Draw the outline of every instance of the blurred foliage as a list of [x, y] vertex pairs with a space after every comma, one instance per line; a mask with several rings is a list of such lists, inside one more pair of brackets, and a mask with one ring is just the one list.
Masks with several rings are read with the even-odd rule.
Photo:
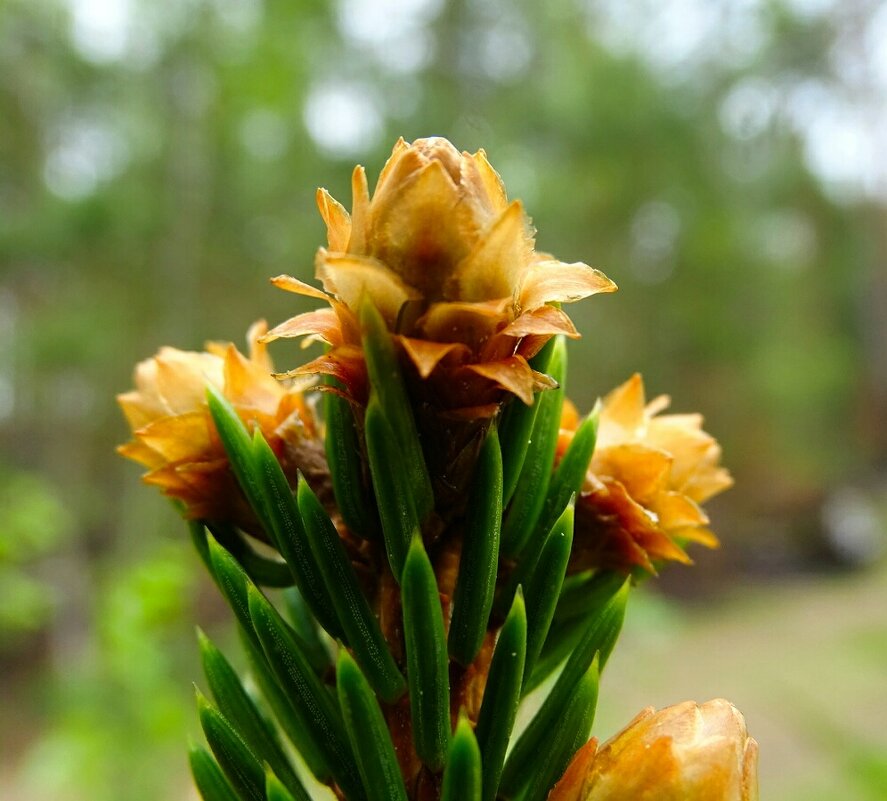
[[[303, 302], [269, 287], [267, 277], [286, 271], [310, 280], [314, 250], [324, 240], [312, 190], [321, 183], [348, 206], [350, 169], [359, 160], [375, 175], [397, 136], [446, 135], [465, 150], [484, 147], [514, 196], [523, 198], [538, 228], [540, 248], [601, 267], [620, 285], [620, 293], [587, 301], [576, 316], [584, 337], [571, 351], [570, 393], [583, 408], [635, 370], [644, 372], [651, 393], [672, 392], [676, 411], [703, 409], [739, 480], [729, 504], [744, 512], [782, 507], [884, 460], [887, 376], [875, 368], [887, 344], [882, 200], [810, 169], [817, 148], [802, 114], [852, 95], [839, 55], [862, 47], [879, 4], [856, 0], [851, 13], [840, 4], [758, 0], [743, 3], [486, 0], [298, 0], [192, 0], [176, 4], [129, 0], [7, 0], [0, 7], [0, 438], [4, 455], [0, 557], [3, 630], [37, 632], [16, 657], [0, 654], [17, 683], [32, 689], [16, 703], [38, 705], [45, 728], [27, 753], [34, 731], [3, 732], [13, 758], [21, 754], [32, 797], [178, 797], [184, 761], [181, 739], [192, 718], [185, 678], [195, 676], [193, 643], [182, 619], [199, 574], [177, 519], [112, 453], [126, 431], [111, 397], [128, 387], [133, 363], [165, 344], [197, 349], [206, 338], [239, 340], [255, 316], [279, 323]], [[282, 367], [306, 356], [283, 345], [274, 354]], [[749, 531], [764, 543], [772, 531]]]
[[29, 567], [58, 548], [69, 532], [70, 522], [56, 494], [37, 475], [0, 470], [0, 577], [0, 651], [11, 648], [21, 634], [39, 629], [46, 624], [57, 601], [58, 589], [49, 579], [32, 576]]
[[186, 733], [193, 728], [191, 685], [180, 676], [198, 674], [197, 656], [180, 645], [192, 639], [194, 583], [187, 541], [157, 543], [135, 564], [95, 577], [95, 600], [100, 604], [85, 642], [59, 666], [56, 680], [42, 691], [41, 702], [50, 717], [40, 738], [23, 762], [21, 784], [28, 798], [90, 799], [103, 801], [122, 797], [144, 799], [183, 796], [184, 747]]

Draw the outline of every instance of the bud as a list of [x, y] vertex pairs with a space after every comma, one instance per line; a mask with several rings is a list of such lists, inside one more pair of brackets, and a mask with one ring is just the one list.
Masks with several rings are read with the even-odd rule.
[[[719, 465], [721, 450], [715, 438], [703, 431], [701, 414], [658, 414], [667, 408], [671, 400], [663, 394], [646, 404], [643, 380], [638, 373], [605, 397], [601, 410], [596, 447], [576, 509], [576, 529], [571, 571], [600, 567], [627, 572], [637, 565], [655, 574], [654, 560], [690, 561], [683, 547], [691, 542], [717, 548], [718, 540], [708, 527], [709, 520], [700, 503], [733, 485], [728, 471]], [[558, 451], [563, 454], [571, 440], [579, 418], [569, 406], [563, 415]]]
[[654, 712], [652, 707], [644, 710], [622, 731], [595, 752], [595, 740], [591, 741], [577, 753], [564, 775], [549, 795], [548, 801], [756, 801], [758, 797], [757, 766], [757, 743], [748, 735], [743, 717], [730, 703], [721, 698], [699, 705], [694, 702], [685, 702]]
[[133, 440], [117, 448], [119, 453], [149, 469], [142, 480], [160, 488], [165, 495], [183, 502], [187, 517], [232, 522], [251, 533], [261, 535], [257, 521], [238, 488], [206, 404], [206, 386], [210, 384], [220, 389], [247, 425], [258, 426], [294, 482], [298, 468], [309, 474], [322, 466], [322, 445], [313, 415], [299, 390], [276, 380], [271, 374], [272, 366], [261, 339], [268, 329], [263, 320], [253, 325], [248, 334], [250, 357], [242, 355], [233, 344], [208, 343], [206, 352], [188, 352], [165, 346], [154, 356], [138, 364], [134, 376], [136, 388], [116, 397], [132, 430]]
[[366, 387], [356, 310], [366, 296], [380, 312], [416, 376], [429, 385], [422, 399], [454, 416], [470, 419], [490, 417], [509, 393], [531, 404], [534, 391], [551, 384], [526, 362], [555, 334], [579, 336], [568, 316], [553, 305], [616, 289], [614, 284], [600, 272], [582, 263], [567, 264], [534, 250], [534, 232], [519, 200], [508, 202], [504, 186], [481, 149], [474, 155], [459, 151], [444, 138], [428, 138], [409, 144], [399, 140], [381, 173], [371, 198], [364, 169], [358, 165], [353, 174], [351, 215], [322, 188], [316, 198], [328, 231], [328, 248], [319, 248], [315, 270], [323, 291], [285, 275], [272, 280], [280, 288], [329, 301], [330, 308], [299, 315], [274, 328], [265, 339], [306, 336], [323, 340], [331, 347], [326, 354], [291, 374], [331, 374], [340, 380], [351, 397], [364, 404]]

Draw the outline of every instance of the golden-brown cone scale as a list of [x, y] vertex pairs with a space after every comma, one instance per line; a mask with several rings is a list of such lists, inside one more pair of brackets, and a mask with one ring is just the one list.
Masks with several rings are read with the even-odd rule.
[[694, 702], [685, 702], [655, 712], [652, 708], [645, 709], [627, 727], [598, 749], [593, 739], [578, 752], [562, 778], [549, 795], [549, 801], [758, 801], [757, 744], [748, 734], [743, 716], [729, 703], [721, 698], [699, 705]]

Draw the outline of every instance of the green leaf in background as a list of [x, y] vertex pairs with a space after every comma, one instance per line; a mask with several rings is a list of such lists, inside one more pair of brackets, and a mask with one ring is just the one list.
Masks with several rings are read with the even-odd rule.
[[198, 636], [204, 672], [213, 697], [219, 709], [258, 759], [268, 763], [285, 784], [297, 801], [311, 801], [279, 743], [276, 733], [264, 718], [244, 689], [235, 671], [224, 656], [199, 628]]
[[198, 712], [201, 725], [208, 743], [221, 769], [239, 795], [247, 801], [265, 801], [264, 791], [265, 779], [262, 766], [231, 724], [198, 690], [197, 695]]
[[423, 520], [433, 507], [434, 503], [433, 489], [419, 438], [413, 411], [398, 361], [392, 338], [381, 315], [366, 297], [360, 307], [360, 321], [363, 335], [362, 344], [372, 391], [376, 395], [394, 434], [399, 454], [399, 463], [403, 463], [419, 520]]
[[506, 753], [521, 697], [521, 688], [524, 672], [527, 638], [527, 619], [522, 588], [518, 586], [511, 609], [500, 632], [493, 655], [476, 728], [476, 735], [482, 758], [484, 801], [491, 801], [495, 798]]
[[443, 615], [435, 574], [420, 537], [416, 536], [413, 540], [405, 564], [402, 579], [402, 599], [404, 634], [406, 648], [414, 745], [419, 756], [434, 772], [444, 765], [450, 737], [450, 698], [449, 673]]
[[189, 748], [189, 764], [193, 779], [203, 801], [241, 801], [233, 789], [213, 757], [202, 747], [192, 743]]
[[451, 742], [442, 784], [441, 801], [481, 801], [482, 784], [481, 763], [481, 756], [475, 735], [469, 722], [465, 716], [461, 715]]
[[297, 497], [305, 531], [313, 554], [326, 586], [327, 593], [331, 597], [338, 617], [364, 673], [374, 688], [385, 701], [392, 702], [402, 695], [406, 688], [406, 683], [390, 652], [374, 615], [361, 589], [347, 552], [331, 519], [305, 480], [300, 476]]
[[469, 665], [477, 655], [486, 633], [494, 596], [497, 573], [502, 507], [502, 458], [496, 429], [491, 429], [485, 440], [478, 458], [467, 507], [462, 551], [459, 566], [459, 571], [452, 602], [453, 609], [448, 638], [449, 654], [463, 666]]
[[407, 801], [406, 791], [389, 731], [375, 696], [357, 664], [350, 656], [345, 648], [340, 648], [337, 668], [337, 690], [346, 728], [356, 759], [366, 796], [371, 801]]

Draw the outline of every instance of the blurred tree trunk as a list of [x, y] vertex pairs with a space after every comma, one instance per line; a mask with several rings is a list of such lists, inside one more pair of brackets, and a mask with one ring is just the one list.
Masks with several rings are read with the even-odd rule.
[[887, 470], [887, 205], [877, 204], [872, 209], [872, 225], [877, 234], [870, 270], [870, 279], [863, 300], [863, 342], [866, 349], [866, 373], [863, 377], [865, 392], [863, 400], [863, 433], [871, 442], [871, 452], [875, 465], [882, 470]]

